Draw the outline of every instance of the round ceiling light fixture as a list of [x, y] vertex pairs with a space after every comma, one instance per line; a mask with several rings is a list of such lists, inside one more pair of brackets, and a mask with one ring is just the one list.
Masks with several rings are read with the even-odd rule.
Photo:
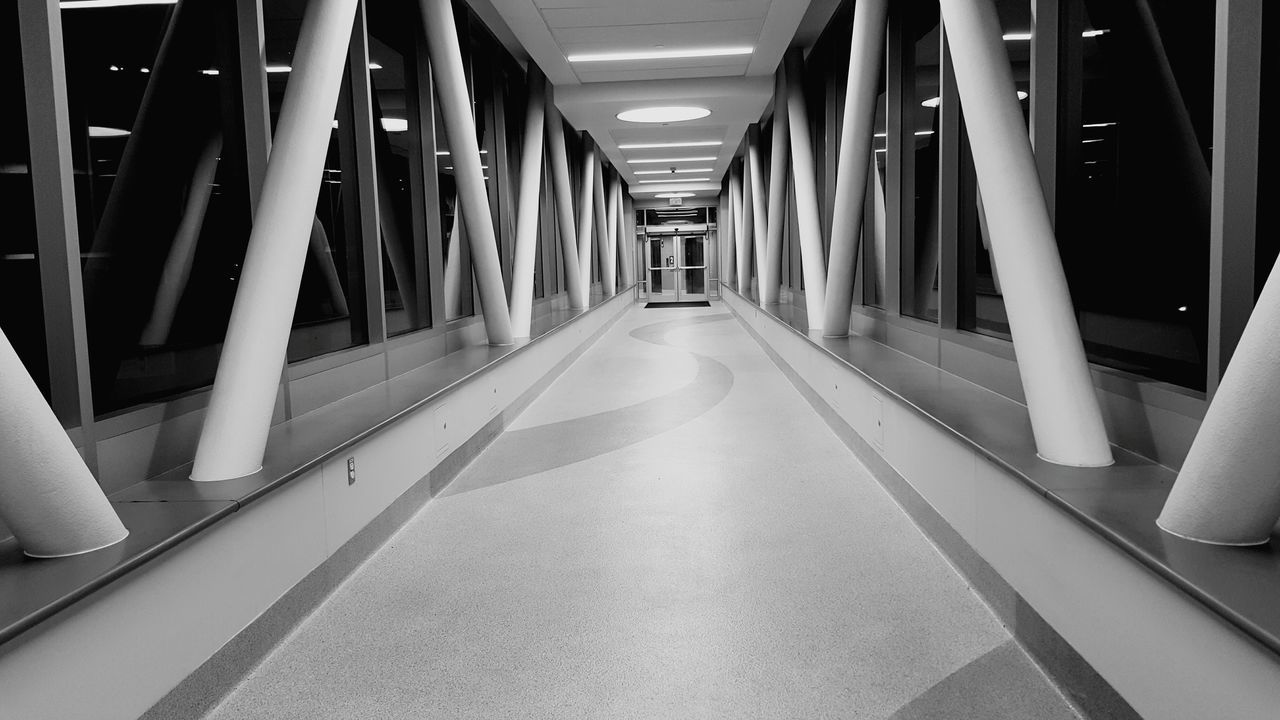
[[668, 123], [689, 121], [707, 117], [712, 113], [709, 109], [695, 106], [657, 106], [655, 107], [637, 108], [621, 112], [616, 115], [617, 119], [627, 122], [640, 123]]
[[692, 197], [697, 194], [693, 192], [667, 192], [655, 194], [655, 198], [679, 198]]

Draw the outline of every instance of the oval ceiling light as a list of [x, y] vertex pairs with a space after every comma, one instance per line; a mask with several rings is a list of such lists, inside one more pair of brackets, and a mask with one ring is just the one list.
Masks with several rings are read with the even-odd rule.
[[627, 122], [640, 123], [667, 123], [688, 121], [708, 117], [712, 112], [707, 108], [692, 106], [658, 106], [656, 107], [638, 108], [621, 112], [616, 115], [617, 119]]
[[697, 194], [693, 192], [663, 192], [655, 195], [656, 198], [679, 198], [692, 197]]

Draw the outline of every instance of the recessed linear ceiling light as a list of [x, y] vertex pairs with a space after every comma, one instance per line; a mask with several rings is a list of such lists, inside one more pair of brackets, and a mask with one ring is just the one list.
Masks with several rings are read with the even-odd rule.
[[690, 168], [686, 169], [664, 170], [650, 170], [634, 171], [634, 175], [653, 175], [678, 173], [708, 173], [713, 172], [713, 168]]
[[700, 156], [698, 157], [674, 158], [633, 159], [626, 161], [630, 164], [651, 164], [660, 163], [697, 162], [714, 162], [717, 158], [714, 156]]
[[[450, 155], [450, 151], [446, 150], [438, 150], [434, 153], [438, 156], [446, 156]], [[487, 154], [488, 151], [484, 149], [479, 150], [479, 154], [484, 155], [482, 154]]]
[[708, 108], [692, 106], [656, 106], [627, 110], [616, 114], [617, 119], [627, 122], [640, 123], [668, 123], [689, 121], [707, 117], [712, 113]]
[[655, 195], [656, 198], [679, 198], [692, 197], [697, 194], [693, 192], [662, 192]]
[[[921, 102], [921, 106], [928, 108], [938, 108], [941, 104], [941, 97], [936, 97], [929, 98]], [[1026, 100], [1029, 96], [1027, 92], [1020, 90], [1016, 92], [1018, 100]]]
[[[292, 70], [291, 66], [287, 65], [265, 65], [265, 72], [272, 74], [281, 73], [290, 73]], [[378, 70], [383, 69], [381, 65], [375, 62], [371, 62], [368, 66], [370, 70]]]
[[748, 46], [723, 47], [647, 50], [571, 54], [565, 58], [570, 62], [600, 62], [675, 59], [751, 55], [755, 48]]
[[59, 5], [60, 9], [108, 8], [113, 7], [155, 5], [171, 5], [176, 4], [178, 0], [62, 0]]
[[96, 126], [89, 126], [87, 135], [91, 138], [113, 138], [129, 136], [132, 131], [119, 128]]
[[1097, 123], [1087, 123], [1082, 125], [1083, 128], [1098, 128], [1111, 127], [1116, 125], [1116, 122], [1101, 122]]
[[[408, 123], [407, 119], [401, 118], [394, 118], [382, 117], [381, 124], [384, 130], [388, 132], [404, 132], [408, 130]], [[336, 119], [332, 123], [332, 128], [336, 129], [340, 126]]]
[[722, 146], [722, 141], [714, 140], [716, 141], [700, 141], [657, 143], [640, 143], [624, 144], [618, 145], [618, 148], [623, 150], [630, 149], [648, 149], [671, 148], [698, 147], [703, 147]]
[[641, 180], [637, 182], [640, 184], [669, 184], [672, 182], [708, 182], [710, 181], [709, 177], [695, 178], [686, 178], [682, 177], [675, 180], [670, 179], [652, 180]]
[[1030, 32], [1010, 32], [1005, 34], [1001, 37], [1006, 41], [1030, 41], [1034, 35]]

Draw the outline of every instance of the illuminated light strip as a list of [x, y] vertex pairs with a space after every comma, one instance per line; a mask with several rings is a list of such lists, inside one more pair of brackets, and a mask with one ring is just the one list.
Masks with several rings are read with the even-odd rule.
[[736, 46], [719, 48], [691, 48], [675, 50], [637, 51], [628, 51], [597, 53], [585, 53], [569, 55], [565, 58], [570, 62], [599, 62], [651, 60], [712, 57], [748, 55], [753, 54], [754, 48], [749, 46]]
[[1034, 35], [1030, 32], [1012, 32], [1003, 34], [1002, 39], [1006, 41], [1030, 41]]
[[634, 171], [634, 175], [650, 175], [661, 174], [682, 173], [708, 173], [713, 172], [713, 168], [685, 168], [687, 169], [665, 170], [648, 170]]
[[1112, 127], [1118, 124], [1115, 122], [1102, 122], [1100, 123], [1091, 123], [1083, 124], [1082, 127], [1087, 128], [1097, 128]]
[[671, 148], [700, 147], [722, 146], [722, 141], [697, 141], [681, 142], [659, 143], [642, 143], [624, 144], [618, 145], [618, 148], [623, 150], [630, 149], [648, 149]]
[[78, 9], [157, 5], [174, 5], [179, 0], [62, 0], [59, 5], [60, 9]]
[[[669, 184], [674, 181], [667, 179], [663, 179], [661, 180], [641, 180], [637, 182], [640, 184]], [[703, 178], [680, 178], [677, 182], [709, 182], [710, 180], [708, 176]]]
[[717, 158], [714, 156], [702, 156], [700, 157], [672, 158], [638, 159], [627, 160], [628, 164], [643, 164], [666, 163], [693, 162], [714, 162]]

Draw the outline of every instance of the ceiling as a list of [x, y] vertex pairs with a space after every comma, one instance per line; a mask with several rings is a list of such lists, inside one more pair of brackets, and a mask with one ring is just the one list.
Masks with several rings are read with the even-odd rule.
[[[750, 123], [757, 121], [772, 99], [774, 73], [789, 45], [811, 28], [824, 26], [839, 0], [487, 0], [487, 12], [500, 17], [523, 53], [543, 70], [555, 88], [555, 103], [574, 128], [587, 131], [626, 180], [634, 197], [644, 200], [663, 190], [689, 190], [707, 198], [718, 195], [721, 181]], [[721, 57], [569, 63], [571, 54], [743, 46], [754, 48], [752, 54]], [[665, 124], [637, 124], [616, 119], [623, 110], [660, 105], [696, 105], [712, 111], [705, 119]], [[620, 144], [719, 141], [719, 146], [622, 150]], [[711, 158], [707, 160], [633, 164], [637, 159]], [[656, 174], [672, 168], [711, 170], [703, 173]], [[668, 177], [708, 178], [700, 182], [660, 182]]]

